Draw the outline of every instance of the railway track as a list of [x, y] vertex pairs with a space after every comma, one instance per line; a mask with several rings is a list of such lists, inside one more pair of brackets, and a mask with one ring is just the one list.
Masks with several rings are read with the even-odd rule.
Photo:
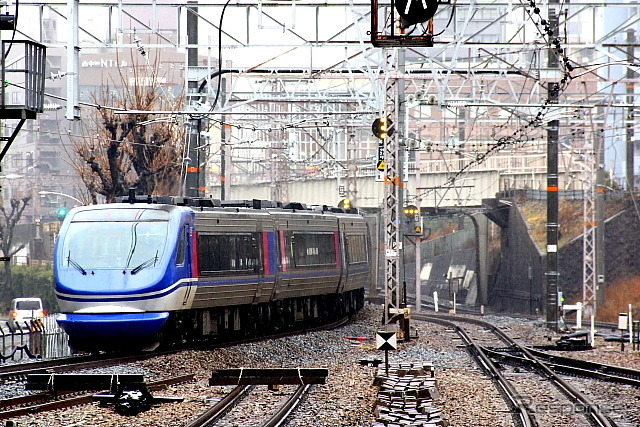
[[[265, 396], [264, 390], [262, 393], [256, 393], [256, 387], [253, 385], [243, 385], [236, 387], [226, 396], [211, 408], [196, 419], [188, 423], [186, 427], [201, 427], [220, 422], [226, 418], [233, 418], [233, 408], [243, 404], [243, 400], [249, 402], [248, 405], [259, 406], [263, 407], [269, 405], [270, 408], [273, 404], [273, 396]], [[297, 407], [308, 392], [311, 385], [305, 384], [296, 387], [294, 391], [290, 392], [285, 399], [275, 403], [276, 407], [275, 411], [266, 411], [266, 414], [254, 414], [252, 420], [243, 419], [241, 424], [265, 427], [276, 427], [282, 425], [287, 418]]]
[[[529, 352], [555, 372], [562, 373], [567, 375], [584, 377], [603, 381], [630, 385], [636, 387], [640, 387], [640, 371], [627, 368], [608, 365], [553, 355], [540, 351], [529, 349]], [[519, 350], [507, 348], [497, 351], [493, 349], [485, 348], [482, 350], [493, 359], [505, 363], [521, 366], [533, 366], [532, 361], [520, 354]]]
[[[380, 371], [380, 366], [353, 362], [370, 360], [379, 362], [380, 352], [373, 352], [372, 342], [352, 343], [344, 338], [369, 337], [378, 327], [379, 307], [366, 306], [366, 316], [344, 330], [301, 335], [285, 340], [268, 340], [243, 346], [212, 351], [195, 351], [116, 369], [123, 373], [143, 373], [152, 380], [183, 373], [194, 373], [199, 380], [174, 387], [164, 393], [184, 397], [184, 402], [158, 405], [135, 417], [151, 425], [171, 427], [183, 426], [211, 408], [238, 384], [232, 382], [227, 386], [211, 386], [204, 383], [212, 371], [242, 366], [269, 367], [291, 366], [292, 361], [301, 361], [301, 365], [327, 367], [330, 371], [327, 386], [315, 387], [286, 421], [292, 424], [313, 426], [360, 425], [374, 425], [380, 415], [397, 413], [392, 410], [398, 399], [390, 399], [389, 412], [382, 412], [384, 405], [375, 405], [383, 395], [371, 385], [371, 373]], [[414, 330], [419, 339], [400, 344], [402, 353], [391, 353], [392, 366], [398, 366], [397, 383], [392, 384], [389, 396], [397, 396], [396, 391], [406, 393], [408, 371], [403, 370], [406, 363], [422, 365], [422, 361], [433, 361], [433, 380], [438, 382], [431, 410], [421, 403], [418, 408], [421, 419], [439, 415], [452, 425], [514, 425], [517, 414], [498, 393], [498, 389], [470, 358], [463, 340], [451, 338], [453, 328], [426, 324], [416, 320]], [[602, 405], [606, 414], [615, 416], [619, 426], [639, 425], [640, 412], [637, 408], [637, 388], [579, 378], [570, 378], [571, 384], [585, 390], [594, 401]], [[38, 425], [126, 425], [128, 419], [110, 408], [101, 408], [96, 403], [73, 408], [18, 417], [14, 420], [21, 425], [31, 420]], [[512, 367], [505, 363], [493, 361], [518, 393], [525, 395], [519, 399], [521, 410], [526, 411], [529, 406], [540, 411], [542, 403], [569, 405], [565, 398], [543, 379], [524, 368]], [[256, 406], [249, 400], [232, 408], [228, 416], [213, 424], [218, 425], [238, 425], [259, 425], [265, 423], [267, 412], [275, 409], [276, 405], [255, 397]], [[522, 322], [518, 319], [495, 320], [511, 336], [520, 336], [537, 344], [548, 342], [548, 333], [539, 322]], [[494, 336], [483, 327], [471, 327], [458, 323], [482, 347], [508, 347], [494, 338], [491, 344], [487, 338]], [[611, 364], [628, 356], [598, 345], [592, 359]], [[534, 412], [538, 425], [588, 425], [583, 417], [578, 422], [550, 421], [549, 413], [540, 417]], [[537, 383], [546, 396], [522, 386], [524, 376], [531, 383]], [[414, 394], [402, 394], [403, 410], [407, 408]], [[624, 366], [635, 367], [632, 363], [640, 356], [628, 354], [633, 360]], [[292, 391], [292, 386], [282, 390], [281, 398]], [[423, 395], [418, 388], [418, 398], [429, 398], [428, 393]], [[18, 390], [9, 384], [6, 391]], [[251, 421], [247, 423], [241, 422], [242, 416]], [[612, 405], [602, 401], [608, 397]], [[415, 379], [410, 377], [411, 389]]]
[[522, 355], [528, 365], [536, 370], [540, 375], [551, 383], [559, 391], [570, 400], [570, 404], [576, 407], [584, 408], [581, 414], [590, 425], [601, 426], [615, 426], [616, 424], [602, 413], [599, 407], [591, 401], [588, 397], [572, 386], [549, 367], [548, 363], [538, 357], [528, 349], [520, 345], [499, 328], [487, 322], [471, 318], [447, 315], [434, 315], [414, 314], [413, 319], [437, 323], [453, 329], [463, 340], [465, 346], [482, 368], [491, 378], [505, 397], [515, 416], [518, 425], [540, 425], [531, 408], [533, 403], [527, 398], [523, 398], [522, 393], [517, 392], [511, 381], [506, 380], [489, 356], [484, 347], [479, 345], [460, 327], [459, 323], [469, 323], [480, 327], [496, 336], [501, 342]]
[[492, 362], [490, 358], [486, 356], [481, 347], [461, 328], [452, 320], [438, 317], [419, 314], [413, 314], [414, 320], [421, 320], [439, 324], [453, 330], [461, 339], [464, 345], [486, 375], [495, 383], [498, 390], [504, 397], [509, 407], [514, 419], [514, 423], [519, 426], [526, 427], [536, 427], [539, 425], [532, 410], [525, 399], [524, 400], [520, 394], [506, 377], [501, 372], [497, 365]]
[[[51, 360], [44, 360], [19, 364], [0, 366], [0, 381], [15, 380], [24, 380], [28, 374], [45, 373], [61, 373], [78, 370], [97, 368], [122, 364], [143, 360], [153, 357], [157, 357], [160, 354], [138, 354], [116, 357], [104, 355], [98, 356], [89, 356], [73, 357]], [[163, 354], [172, 354], [170, 353], [160, 353]]]
[[[0, 420], [4, 419], [91, 403], [97, 401], [120, 404], [116, 390], [112, 389], [106, 394], [95, 394], [105, 389], [97, 387], [89, 393], [82, 393], [51, 387], [48, 391], [10, 398], [0, 399]], [[104, 358], [84, 357], [56, 363], [52, 361], [33, 362], [27, 367], [19, 365], [5, 366], [1, 375], [4, 380], [26, 382], [31, 377], [41, 375], [64, 376], [60, 372], [79, 371], [97, 368], [103, 368], [147, 359], [159, 356], [158, 354], [147, 354], [112, 358]], [[238, 387], [225, 398], [204, 415], [192, 422], [194, 426], [207, 425], [219, 419], [240, 402], [243, 397], [256, 386], [251, 385]], [[309, 388], [309, 384], [303, 384], [293, 393], [289, 397], [285, 403], [266, 421], [259, 425], [268, 426], [279, 426], [300, 401]], [[195, 376], [188, 374], [154, 381], [144, 385], [143, 393], [157, 391], [171, 385], [193, 381]], [[50, 384], [55, 384], [59, 381], [51, 379]], [[113, 378], [118, 382], [118, 375], [113, 374]], [[149, 400], [154, 400], [148, 393]], [[82, 378], [82, 373], [77, 375]]]
[[[279, 426], [298, 405], [312, 384], [325, 384], [328, 373], [328, 369], [274, 368], [253, 369], [237, 368], [236, 369], [214, 370], [209, 380], [209, 385], [232, 385], [236, 386], [227, 396], [193, 422], [188, 426], [199, 426], [208, 425], [228, 417], [227, 425], [257, 425], [267, 427]], [[277, 406], [276, 411], [266, 410], [267, 415], [256, 414], [255, 408], [271, 408]], [[243, 406], [250, 409], [237, 411], [243, 415], [238, 418], [232, 409], [239, 406]], [[284, 385], [283, 391], [279, 390], [281, 385]], [[246, 414], [251, 414], [249, 420]]]

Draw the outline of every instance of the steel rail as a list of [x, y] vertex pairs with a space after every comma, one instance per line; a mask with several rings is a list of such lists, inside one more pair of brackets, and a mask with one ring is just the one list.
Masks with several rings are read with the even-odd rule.
[[150, 353], [122, 356], [114, 358], [107, 355], [93, 355], [32, 362], [21, 364], [0, 366], [0, 379], [22, 377], [26, 378], [28, 374], [47, 372], [45, 373], [58, 373], [73, 370], [87, 369], [144, 360], [161, 355], [175, 353], [175, 350], [170, 353]]
[[261, 427], [276, 427], [280, 426], [295, 409], [299, 404], [308, 391], [311, 386], [310, 384], [301, 384], [296, 390], [279, 409], [270, 419], [261, 425]]
[[[556, 372], [562, 373], [605, 381], [629, 385], [636, 387], [640, 387], [640, 371], [632, 369], [625, 368], [607, 365], [551, 355], [538, 351], [530, 350], [537, 358], [545, 360], [544, 363]], [[493, 359], [497, 359], [511, 364], [525, 366], [532, 364], [531, 360], [517, 355], [491, 349], [484, 348], [485, 352]]]
[[[218, 421], [224, 416], [246, 396], [251, 391], [255, 388], [255, 385], [238, 385], [221, 400], [211, 408], [206, 411], [197, 418], [188, 423], [185, 427], [203, 427], [214, 423]], [[311, 385], [309, 384], [301, 384], [288, 398], [268, 420], [261, 424], [261, 427], [276, 427], [280, 426], [299, 404]]]
[[640, 382], [640, 370], [617, 366], [604, 364], [588, 361], [581, 360], [560, 356], [553, 355], [539, 350], [529, 349], [529, 351], [541, 359], [545, 359], [557, 364], [581, 368], [600, 372], [609, 375], [630, 378]]
[[215, 422], [223, 416], [243, 399], [255, 386], [253, 385], [246, 385], [242, 386], [237, 386], [221, 400], [194, 420], [188, 423], [185, 427], [201, 427]]

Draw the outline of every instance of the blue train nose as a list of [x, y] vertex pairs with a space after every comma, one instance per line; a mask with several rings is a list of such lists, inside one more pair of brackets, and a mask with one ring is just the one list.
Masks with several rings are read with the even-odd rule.
[[100, 313], [96, 314], [78, 313], [60, 314], [56, 319], [61, 328], [74, 340], [84, 340], [99, 337], [98, 339], [131, 341], [141, 339], [148, 339], [158, 332], [165, 323], [169, 316], [169, 312], [143, 312], [139, 313]]

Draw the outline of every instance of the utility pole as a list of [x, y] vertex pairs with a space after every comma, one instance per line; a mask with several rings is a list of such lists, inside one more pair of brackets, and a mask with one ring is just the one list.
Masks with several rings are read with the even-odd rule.
[[347, 174], [346, 183], [345, 196], [351, 200], [353, 204], [358, 205], [357, 168], [356, 159], [358, 159], [358, 154], [355, 147], [356, 147], [355, 134], [356, 130], [352, 128], [347, 128], [346, 143], [347, 144], [346, 151], [346, 166], [347, 164], [346, 173]]
[[394, 316], [400, 313], [401, 295], [401, 277], [400, 270], [402, 249], [401, 223], [399, 202], [401, 186], [402, 173], [398, 144], [398, 133], [395, 127], [397, 121], [399, 100], [398, 92], [399, 80], [394, 74], [398, 69], [398, 59], [397, 55], [401, 49], [384, 49], [386, 74], [384, 102], [381, 118], [385, 120], [387, 126], [382, 137], [384, 148], [384, 202], [383, 209], [385, 225], [385, 297], [384, 320], [385, 325], [389, 324]]
[[[67, 86], [66, 90], [67, 98], [65, 115], [68, 122], [69, 130], [72, 135], [79, 135], [79, 129], [80, 112], [79, 99], [79, 54], [80, 50], [79, 43], [79, 0], [68, 0], [67, 5], [67, 34], [68, 38], [66, 50], [67, 50]], [[3, 156], [0, 156], [1, 161]]]
[[[187, 135], [187, 159], [185, 159], [186, 172], [185, 187], [182, 194], [189, 197], [198, 197], [203, 195], [200, 190], [200, 155], [201, 151], [199, 148], [202, 129], [202, 120], [200, 116], [195, 116], [190, 119]], [[187, 41], [188, 45], [198, 45], [198, 10], [197, 3], [190, 1], [187, 8]], [[189, 47], [187, 50], [187, 67], [197, 67], [198, 63], [198, 47]], [[198, 92], [198, 81], [188, 81], [188, 94], [194, 93]]]
[[[227, 170], [226, 166], [227, 158], [226, 154], [228, 138], [229, 138], [228, 132], [229, 130], [227, 124], [225, 123], [226, 115], [222, 113], [220, 122], [221, 128], [221, 134], [220, 151], [221, 155], [220, 166], [220, 200], [227, 200]], [[227, 94], [226, 85], [227, 83], [226, 78], [222, 78], [220, 89], [222, 92], [219, 96], [222, 107], [226, 104], [226, 92]]]
[[404, 80], [405, 66], [405, 60], [406, 48], [399, 48], [397, 54], [397, 70], [399, 74], [397, 81], [397, 117], [396, 138], [398, 174], [397, 189], [398, 198], [397, 203], [397, 217], [400, 223], [399, 234], [400, 241], [399, 250], [399, 255], [398, 274], [401, 287], [401, 295], [405, 297], [401, 302], [400, 308], [405, 307], [407, 293], [404, 266], [404, 236], [402, 224], [402, 213], [404, 209], [406, 188], [405, 177], [408, 181], [405, 158], [407, 154], [405, 143], [408, 129], [407, 125], [406, 114], [405, 79]]
[[224, 122], [224, 115], [222, 115], [221, 129], [221, 133], [220, 156], [221, 156], [220, 163], [220, 200], [226, 200], [226, 165], [226, 146], [225, 142], [226, 136], [226, 126]]
[[597, 254], [596, 249], [597, 244], [596, 201], [596, 167], [598, 159], [596, 135], [592, 135], [591, 142], [592, 149], [586, 154], [583, 169], [584, 178], [583, 185], [583, 277], [583, 302], [584, 310], [582, 311], [587, 319], [596, 313], [597, 307], [596, 288], [597, 290], [596, 269], [596, 258]]
[[422, 184], [421, 163], [421, 149], [419, 149], [415, 152], [416, 158], [415, 160], [417, 168], [416, 173], [416, 191], [417, 195], [415, 201], [415, 205], [417, 209], [418, 220], [417, 224], [420, 228], [419, 236], [416, 237], [415, 242], [415, 309], [417, 313], [421, 312], [421, 301], [422, 297], [421, 292], [421, 271], [422, 267], [421, 260], [421, 242], [424, 231], [422, 225], [421, 205], [422, 197], [419, 193]]
[[[559, 225], [558, 202], [558, 158], [559, 120], [552, 120], [547, 125], [547, 223], [546, 227], [547, 235], [547, 269], [545, 274], [546, 278], [546, 322], [549, 329], [557, 332], [558, 326], [558, 231]], [[551, 45], [558, 36], [559, 20], [557, 10], [558, 0], [550, 0], [549, 9], [549, 25], [553, 32], [549, 36], [549, 48], [547, 60], [550, 76], [559, 69], [559, 60]], [[549, 81], [547, 85], [547, 96], [549, 105], [558, 104], [560, 87], [557, 82]]]
[[[635, 91], [633, 79], [636, 73], [627, 65], [626, 78], [626, 101], [629, 106], [625, 122], [626, 126], [626, 176], [627, 188], [629, 192], [634, 192], [636, 188], [635, 183], [634, 158], [634, 110], [633, 106], [634, 102], [634, 93]], [[634, 47], [636, 40], [634, 29], [627, 29], [627, 60], [631, 63], [636, 62], [634, 58]]]
[[[79, 0], [68, 0], [67, 5], [67, 33], [68, 37], [67, 48], [67, 95], [66, 118], [74, 123], [80, 118], [79, 97], [79, 31], [78, 16]], [[72, 123], [72, 130], [75, 135], [76, 125]]]
[[[551, 120], [547, 126], [547, 214], [547, 257], [546, 284], [547, 303], [546, 306], [546, 322], [549, 329], [556, 331], [558, 327], [558, 239], [558, 150], [559, 120]], [[557, 82], [549, 82], [547, 87], [549, 103], [554, 104], [558, 103], [559, 85]]]
[[[604, 214], [606, 187], [604, 178], [605, 174], [604, 166], [605, 162], [604, 151], [604, 137], [601, 129], [596, 129], [593, 136], [595, 148], [596, 172], [595, 203], [596, 230], [595, 231], [595, 263], [596, 285], [596, 307], [601, 307], [604, 303], [604, 292], [606, 272], [605, 267], [605, 227]], [[597, 116], [600, 117], [600, 111]]]

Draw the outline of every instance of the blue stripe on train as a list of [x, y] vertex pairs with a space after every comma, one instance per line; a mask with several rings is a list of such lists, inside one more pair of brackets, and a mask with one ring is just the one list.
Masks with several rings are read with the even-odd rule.
[[276, 263], [277, 247], [276, 232], [267, 232], [267, 241], [268, 249], [267, 251], [269, 270], [272, 274], [276, 272], [276, 267], [277, 269]]
[[[117, 302], [136, 301], [157, 299], [173, 293], [181, 287], [193, 285], [200, 286], [209, 286], [237, 284], [274, 282], [274, 276], [257, 277], [253, 276], [252, 277], [215, 280], [199, 280], [195, 282], [184, 283], [177, 287], [171, 287], [164, 292], [138, 296], [130, 295], [115, 295], [104, 298], [86, 298], [92, 296], [89, 294], [83, 294], [84, 298], [80, 298], [67, 295], [57, 294], [57, 298], [67, 301], [86, 302]], [[282, 275], [282, 278], [288, 280], [292, 279], [311, 278], [317, 279], [334, 275], [334, 273], [321, 275], [316, 272], [299, 273], [297, 274], [289, 272]], [[368, 271], [368, 268], [360, 268], [351, 270], [351, 274]]]

